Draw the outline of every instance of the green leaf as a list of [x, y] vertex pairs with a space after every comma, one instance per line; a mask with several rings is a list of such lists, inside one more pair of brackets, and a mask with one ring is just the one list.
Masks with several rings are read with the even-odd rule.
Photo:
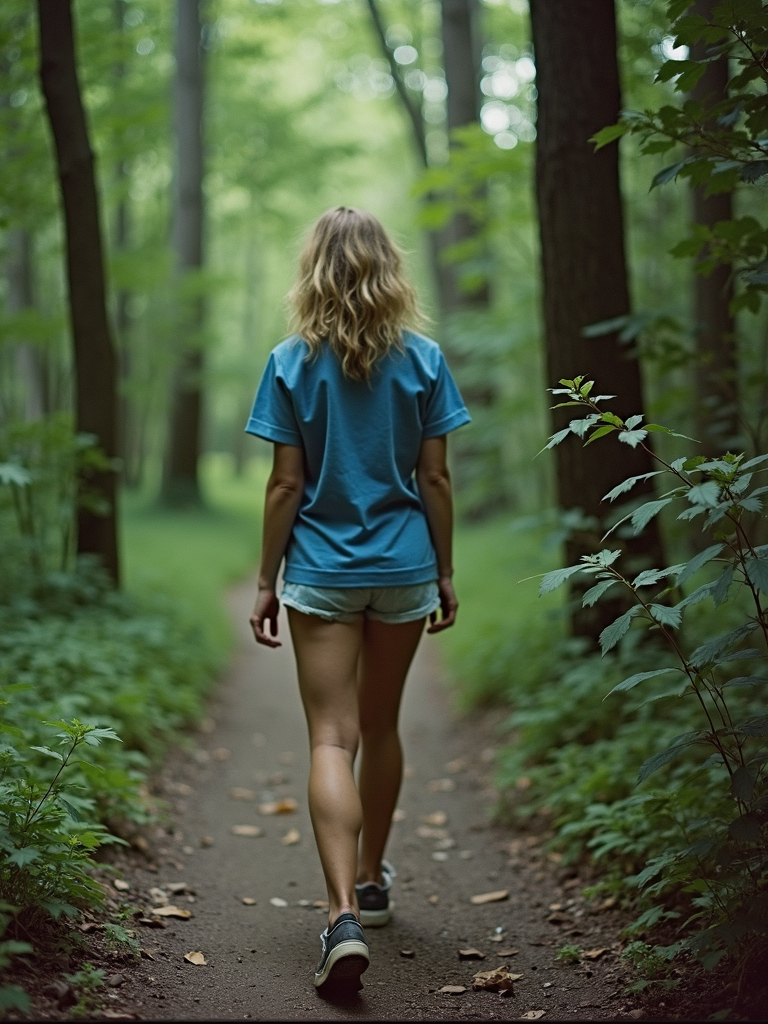
[[730, 823], [728, 830], [731, 837], [738, 842], [750, 844], [759, 842], [761, 835], [760, 819], [752, 813], [748, 813], [736, 819]]
[[542, 596], [553, 591], [558, 588], [572, 576], [579, 572], [584, 570], [584, 566], [578, 565], [552, 571], [544, 575], [539, 586], [539, 596]]
[[4, 985], [0, 986], [0, 1014], [7, 1010], [16, 1009], [23, 1013], [28, 1013], [30, 1008], [30, 997], [22, 987], [14, 984], [15, 985]]
[[670, 436], [681, 438], [699, 443], [695, 439], [674, 431], [664, 426], [657, 424], [646, 424], [645, 429], [651, 432], [659, 432], [664, 433]]
[[729, 589], [733, 580], [734, 570], [734, 564], [729, 564], [721, 575], [712, 586], [712, 596], [714, 601], [715, 607], [719, 607], [727, 599]]
[[669, 667], [637, 673], [625, 679], [614, 687], [605, 697], [617, 692], [625, 692], [631, 690], [640, 683], [648, 679], [653, 678], [673, 672], [678, 673], [683, 672], [680, 668]]
[[746, 766], [743, 765], [738, 767], [732, 776], [730, 790], [733, 797], [741, 800], [746, 803], [750, 802], [754, 794], [756, 780], [753, 774]]
[[651, 472], [628, 478], [615, 487], [604, 496], [602, 500], [613, 502], [616, 498], [632, 489], [638, 482], [644, 481], [666, 472], [663, 470]]
[[756, 160], [742, 167], [739, 175], [742, 181], [751, 183], [756, 181], [768, 174], [768, 160]]
[[632, 619], [641, 611], [640, 606], [635, 605], [617, 619], [603, 630], [600, 635], [599, 640], [603, 656], [614, 647], [628, 631], [630, 627]]
[[768, 594], [768, 558], [760, 557], [751, 557], [746, 560], [746, 569], [748, 577], [753, 586], [764, 594]]
[[674, 500], [674, 498], [665, 498], [645, 503], [633, 512], [630, 517], [630, 521], [635, 535], [638, 535], [647, 525], [660, 511]]
[[702, 506], [706, 508], [716, 508], [719, 503], [721, 487], [717, 482], [711, 480], [691, 487], [687, 494], [687, 499], [691, 504]]
[[637, 785], [639, 785], [651, 775], [664, 766], [680, 753], [695, 742], [700, 737], [700, 733], [689, 733], [682, 736], [671, 746], [660, 752], [649, 757], [641, 766], [638, 773]]
[[744, 687], [750, 687], [765, 684], [768, 680], [765, 676], [749, 675], [751, 676], [741, 676], [732, 678], [723, 684], [723, 688]]
[[671, 607], [656, 603], [650, 603], [649, 608], [650, 612], [654, 619], [661, 624], [673, 628], [679, 628], [682, 618], [682, 612], [676, 607]]
[[692, 158], [688, 157], [669, 166], [658, 172], [653, 178], [651, 186], [651, 190], [659, 186], [675, 179], [679, 174], [690, 162]]
[[681, 569], [682, 565], [676, 565], [660, 570], [655, 569], [642, 571], [631, 583], [634, 588], [651, 585], [656, 583], [670, 575], [676, 575]]
[[618, 581], [613, 579], [600, 582], [585, 592], [582, 599], [582, 607], [592, 607], [603, 594]]
[[711, 664], [718, 654], [738, 643], [757, 628], [757, 623], [749, 622], [700, 646], [691, 654], [689, 661], [692, 666], [699, 669]]
[[9, 854], [6, 859], [10, 862], [15, 864], [19, 867], [23, 867], [27, 864], [39, 858], [41, 852], [33, 847], [24, 847]]
[[621, 120], [614, 124], [604, 127], [588, 140], [595, 145], [595, 151], [599, 150], [625, 135], [629, 129], [629, 122]]
[[682, 571], [678, 576], [676, 582], [679, 587], [683, 584], [701, 568], [708, 562], [717, 556], [723, 550], [724, 544], [720, 543], [711, 546], [699, 553], [686, 563]]
[[618, 429], [612, 425], [602, 425], [593, 431], [589, 438], [585, 443], [585, 446], [602, 437]]
[[735, 727], [737, 731], [742, 731], [746, 736], [759, 737], [768, 736], [768, 715], [756, 716], [746, 720]]
[[28, 470], [24, 467], [13, 463], [0, 463], [0, 484], [11, 485], [22, 487], [29, 485], [32, 481], [32, 477]]
[[618, 436], [618, 440], [623, 443], [627, 443], [634, 448], [648, 435], [648, 431], [644, 429], [637, 429], [635, 430], [629, 430], [621, 431]]
[[64, 758], [62, 754], [44, 746], [36, 746], [32, 745], [29, 749], [35, 750], [43, 753], [56, 759], [60, 762], [64, 762]]

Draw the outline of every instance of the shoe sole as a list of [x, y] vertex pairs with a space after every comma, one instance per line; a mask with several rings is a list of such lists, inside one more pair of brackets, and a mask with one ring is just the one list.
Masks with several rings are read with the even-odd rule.
[[388, 907], [380, 910], [360, 910], [360, 922], [365, 927], [381, 927], [389, 923], [392, 913], [393, 904]]
[[366, 944], [358, 940], [348, 940], [338, 944], [330, 953], [322, 971], [315, 974], [314, 983], [316, 988], [326, 985], [348, 987], [359, 986], [361, 976], [369, 966], [369, 952]]

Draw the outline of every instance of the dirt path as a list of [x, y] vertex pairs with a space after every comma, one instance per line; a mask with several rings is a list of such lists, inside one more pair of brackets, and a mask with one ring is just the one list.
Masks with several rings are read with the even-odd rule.
[[[513, 833], [486, 825], [488, 738], [479, 725], [454, 723], [436, 674], [437, 641], [425, 640], [407, 687], [402, 725], [408, 770], [400, 805], [405, 816], [395, 825], [389, 854], [398, 871], [394, 895], [396, 911], [390, 927], [368, 931], [372, 960], [363, 991], [343, 1004], [320, 999], [311, 984], [326, 912], [310, 905], [325, 895], [304, 796], [308, 762], [305, 731], [284, 621], [284, 647], [276, 653], [254, 645], [246, 624], [253, 588], [248, 584], [229, 595], [240, 638], [237, 654], [212, 704], [211, 716], [197, 750], [171, 761], [163, 781], [175, 818], [152, 834], [147, 867], [126, 871], [132, 894], [151, 906], [150, 888], [184, 881], [194, 892], [194, 903], [181, 894], [173, 902], [193, 912], [191, 920], [165, 919], [166, 929], [138, 928], [143, 947], [152, 953], [128, 979], [113, 1004], [144, 1019], [199, 1020], [267, 1019], [376, 1020], [514, 1019], [597, 1020], [637, 1018], [623, 994], [620, 963], [613, 950], [576, 965], [566, 965], [554, 955], [566, 943], [589, 950], [612, 946], [617, 936], [610, 914], [591, 914], [579, 896], [579, 885]], [[511, 997], [470, 988], [474, 973], [503, 965], [521, 976]], [[299, 802], [296, 814], [260, 816], [258, 803], [291, 796]], [[472, 894], [509, 889], [506, 901], [471, 905]], [[484, 962], [459, 960], [458, 951], [471, 946], [487, 954]], [[202, 950], [208, 966], [191, 966], [182, 957], [192, 950]], [[260, 826], [259, 838], [232, 834], [233, 825]], [[255, 800], [232, 799], [235, 787], [253, 791]], [[300, 842], [286, 846], [282, 840], [291, 828], [300, 831]], [[424, 824], [436, 811], [446, 814], [446, 825]], [[466, 986], [463, 994], [438, 993], [443, 985]]]

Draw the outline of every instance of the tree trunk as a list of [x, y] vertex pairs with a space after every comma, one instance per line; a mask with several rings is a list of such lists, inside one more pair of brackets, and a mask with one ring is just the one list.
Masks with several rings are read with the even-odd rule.
[[[538, 138], [536, 154], [536, 187], [540, 227], [547, 373], [551, 387], [561, 378], [583, 373], [596, 378], [599, 392], [617, 395], [611, 406], [622, 416], [644, 411], [640, 366], [623, 351], [614, 333], [597, 339], [585, 339], [581, 331], [590, 324], [626, 314], [630, 308], [625, 257], [617, 144], [595, 152], [588, 139], [602, 127], [616, 122], [621, 110], [614, 6], [606, 0], [570, 0], [566, 3], [531, 0], [531, 17], [537, 72], [538, 106]], [[615, 484], [627, 477], [651, 471], [651, 461], [644, 451], [620, 444], [599, 442], [586, 448], [573, 435], [555, 449], [558, 505], [564, 510], [577, 508], [601, 521], [607, 510], [600, 500]], [[600, 603], [593, 609], [577, 609], [572, 614], [573, 633], [595, 638], [617, 611], [615, 602]], [[663, 566], [660, 536], [654, 519], [641, 537], [626, 541], [629, 553]], [[596, 534], [582, 530], [566, 543], [567, 563], [574, 564], [582, 554], [594, 551], [603, 529]], [[565, 427], [573, 413], [563, 408], [552, 415], [554, 431]]]
[[[695, 404], [696, 438], [702, 440], [706, 454], [716, 456], [729, 450], [740, 450], [737, 390], [737, 358], [734, 320], [728, 308], [735, 292], [729, 266], [718, 266], [706, 277], [694, 273], [694, 312], [696, 353]], [[707, 62], [705, 71], [691, 92], [691, 97], [707, 108], [727, 97], [729, 75], [728, 58]], [[706, 197], [703, 185], [692, 189], [692, 213], [695, 224], [711, 227], [718, 222], [733, 219], [733, 198], [730, 192]], [[696, 0], [692, 13], [711, 20], [715, 0]], [[703, 59], [706, 44], [698, 43], [692, 55], [693, 59]]]
[[[173, 231], [173, 242], [178, 280], [190, 271], [199, 270], [203, 264], [203, 124], [204, 75], [201, 39], [201, 0], [176, 0], [176, 74], [174, 86], [174, 127], [176, 139], [176, 162]], [[198, 468], [202, 439], [202, 390], [203, 356], [200, 337], [204, 316], [204, 300], [199, 295], [184, 300], [184, 313], [179, 327], [184, 348], [173, 378], [169, 430], [161, 496], [163, 503], [174, 505], [197, 504], [200, 500]]]
[[[477, 0], [441, 0], [441, 31], [443, 46], [443, 64], [448, 89], [447, 104], [447, 125], [449, 134], [455, 129], [477, 122], [481, 96], [479, 88], [481, 48], [479, 40]], [[447, 279], [443, 297], [444, 310], [448, 312], [461, 311], [470, 308], [484, 308], [488, 302], [487, 282], [470, 290], [461, 287], [459, 267], [449, 266], [445, 269]], [[462, 213], [455, 216], [440, 234], [440, 250], [475, 237], [478, 230], [468, 214]]]
[[[15, 228], [8, 233], [8, 250], [6, 268], [8, 310], [10, 314], [17, 314], [34, 308], [34, 284], [33, 237], [29, 230], [22, 228]], [[48, 412], [45, 360], [40, 348], [25, 341], [19, 341], [15, 348], [15, 365], [17, 377], [21, 384], [20, 404], [25, 421], [39, 420]]]
[[[106, 457], [117, 457], [117, 369], [107, 313], [99, 209], [94, 170], [94, 164], [77, 74], [71, 0], [37, 0], [40, 44], [40, 78], [54, 141], [64, 216], [68, 290], [74, 352], [76, 431], [94, 435]], [[112, 469], [81, 472], [78, 482], [78, 554], [97, 554], [116, 585], [119, 581], [116, 474]]]

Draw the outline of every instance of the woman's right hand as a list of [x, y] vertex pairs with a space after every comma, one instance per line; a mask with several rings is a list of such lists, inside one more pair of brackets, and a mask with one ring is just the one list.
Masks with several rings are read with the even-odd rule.
[[[249, 619], [257, 643], [274, 648], [281, 646], [281, 642], [275, 639], [278, 633], [278, 622], [279, 602], [274, 589], [260, 588], [257, 595], [253, 611]], [[268, 621], [270, 625], [270, 636], [265, 631], [265, 626]]]
[[438, 586], [442, 618], [438, 621], [438, 611], [430, 613], [430, 623], [426, 633], [433, 634], [439, 632], [451, 626], [455, 623], [458, 604], [451, 577], [445, 576], [438, 579]]

